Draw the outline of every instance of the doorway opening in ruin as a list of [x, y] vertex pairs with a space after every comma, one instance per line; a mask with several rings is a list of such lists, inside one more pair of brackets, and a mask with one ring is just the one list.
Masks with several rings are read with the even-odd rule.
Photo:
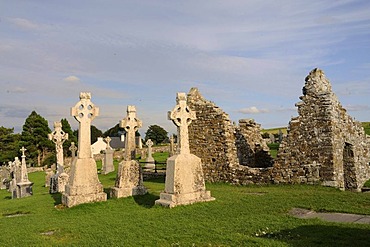
[[343, 155], [343, 166], [344, 186], [345, 190], [349, 190], [354, 189], [357, 187], [356, 183], [355, 164], [354, 158], [353, 145], [349, 143], [346, 142], [344, 146]]

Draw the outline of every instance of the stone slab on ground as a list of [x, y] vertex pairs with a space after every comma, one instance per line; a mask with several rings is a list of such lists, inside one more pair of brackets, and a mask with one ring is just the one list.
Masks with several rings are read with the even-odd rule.
[[370, 216], [366, 215], [351, 214], [341, 213], [323, 213], [317, 212], [310, 210], [298, 208], [292, 208], [294, 209], [290, 210], [289, 214], [294, 216], [298, 218], [305, 219], [319, 218], [325, 221], [334, 222], [351, 223], [355, 223], [370, 224]]

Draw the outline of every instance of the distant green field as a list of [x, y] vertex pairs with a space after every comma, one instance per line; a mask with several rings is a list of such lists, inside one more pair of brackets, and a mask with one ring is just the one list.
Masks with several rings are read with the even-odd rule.
[[[264, 133], [270, 133], [275, 134], [279, 133], [279, 130], [281, 130], [283, 134], [287, 134], [287, 127], [278, 127], [276, 128], [266, 129], [262, 129], [261, 132]], [[365, 130], [365, 133], [368, 135], [370, 135], [370, 122], [362, 122], [362, 125]]]
[[370, 135], [370, 122], [362, 122], [362, 125], [365, 130], [365, 133], [368, 135]]
[[277, 127], [279, 128], [263, 129], [260, 131], [263, 133], [265, 133], [278, 134], [279, 132], [280, 129], [283, 134], [287, 134], [287, 127]]

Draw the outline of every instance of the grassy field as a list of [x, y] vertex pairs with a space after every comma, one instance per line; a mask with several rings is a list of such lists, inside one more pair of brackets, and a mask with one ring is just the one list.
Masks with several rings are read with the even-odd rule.
[[261, 131], [262, 133], [266, 133], [277, 134], [279, 133], [279, 129], [283, 134], [287, 134], [287, 128], [285, 127], [279, 127], [279, 128], [263, 129]]
[[[281, 130], [283, 134], [287, 134], [287, 128], [285, 127], [278, 127], [280, 128], [263, 129], [260, 131], [263, 133], [268, 133], [275, 134], [279, 133], [279, 130]], [[369, 135], [370, 135], [370, 122], [362, 122], [362, 125], [364, 129], [366, 134]]]
[[[331, 188], [315, 186], [291, 185], [247, 186], [233, 186], [225, 184], [207, 184], [207, 188], [217, 200], [210, 202], [178, 207], [170, 209], [154, 205], [164, 187], [163, 179], [152, 180], [143, 182], [149, 191], [148, 195], [117, 199], [109, 199], [105, 202], [81, 205], [71, 208], [60, 207], [60, 194], [50, 195], [44, 186], [44, 172], [29, 173], [30, 180], [34, 182], [34, 196], [12, 200], [8, 191], [0, 190], [0, 246], [370, 246], [370, 225], [342, 223], [330, 223], [315, 219], [304, 220], [292, 217], [288, 213], [291, 208], [298, 207], [322, 211], [370, 214], [370, 194], [345, 192]], [[115, 172], [98, 176], [107, 192], [114, 184]]]
[[362, 126], [364, 127], [365, 131], [366, 134], [369, 135], [370, 135], [370, 122], [362, 122]]

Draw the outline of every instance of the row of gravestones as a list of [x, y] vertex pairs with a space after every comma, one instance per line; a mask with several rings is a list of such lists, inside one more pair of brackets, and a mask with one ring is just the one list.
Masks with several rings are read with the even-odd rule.
[[7, 189], [11, 194], [12, 199], [25, 197], [30, 196], [33, 194], [32, 188], [33, 182], [29, 181], [28, 176], [26, 163], [26, 159], [25, 152], [26, 150], [23, 146], [20, 150], [22, 153], [21, 160], [20, 162], [18, 157], [15, 157], [15, 160], [13, 162], [9, 161], [8, 166], [2, 166], [0, 169], [0, 179], [1, 184], [0, 189]]
[[[53, 132], [48, 136], [56, 144], [57, 158], [57, 171], [50, 179], [50, 193], [62, 192], [62, 203], [69, 208], [80, 204], [107, 200], [107, 196], [98, 178], [96, 163], [91, 154], [90, 131], [91, 122], [99, 113], [99, 108], [92, 103], [90, 93], [80, 93], [80, 100], [71, 110], [71, 114], [79, 123], [78, 149], [77, 156], [72, 159], [69, 175], [64, 172], [62, 143], [69, 137], [62, 131], [60, 122], [55, 123]], [[186, 104], [186, 93], [178, 93], [176, 107], [169, 114], [169, 119], [173, 121], [178, 129], [178, 149], [176, 155], [173, 149], [173, 138], [170, 145], [170, 157], [167, 162], [165, 188], [156, 204], [170, 207], [204, 201], [214, 200], [209, 191], [206, 191], [200, 158], [190, 153], [188, 135], [188, 126], [195, 117], [195, 113]], [[115, 185], [110, 191], [111, 198], [118, 198], [146, 194], [147, 190], [143, 184], [142, 171], [140, 164], [135, 159], [135, 132], [142, 126], [142, 122], [136, 116], [136, 106], [127, 106], [127, 117], [120, 121], [120, 127], [126, 130], [124, 158], [119, 164]], [[105, 174], [114, 171], [113, 160], [113, 151], [109, 144], [110, 138], [104, 140], [108, 143], [103, 159], [102, 173]], [[152, 169], [154, 164], [154, 160], [151, 154], [152, 141], [148, 140], [146, 144], [148, 147], [147, 168]], [[73, 156], [76, 150], [73, 144], [70, 149]]]

